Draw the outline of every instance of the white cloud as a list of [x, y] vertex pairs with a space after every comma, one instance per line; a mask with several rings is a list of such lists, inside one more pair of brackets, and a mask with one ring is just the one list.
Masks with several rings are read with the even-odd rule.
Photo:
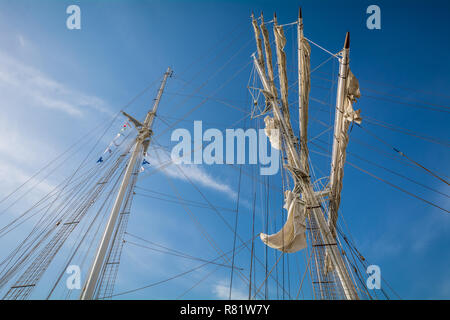
[[17, 39], [21, 47], [25, 47], [26, 43], [24, 38], [23, 36], [19, 34], [17, 37]]
[[[97, 97], [84, 94], [72, 89], [61, 83], [53, 79], [36, 69], [24, 64], [4, 53], [0, 52], [0, 92], [4, 104], [5, 100], [18, 101], [24, 105], [45, 108], [56, 110], [66, 113], [72, 116], [80, 117], [88, 109], [102, 112], [110, 115], [105, 102], [101, 99]], [[19, 38], [19, 42], [24, 43], [23, 37]]]
[[[39, 113], [40, 110], [50, 109], [80, 119], [86, 111], [90, 110], [110, 114], [105, 102], [97, 97], [81, 93], [55, 80], [35, 68], [24, 63], [0, 50], [0, 107], [2, 111], [0, 115], [0, 172], [0, 191], [2, 195], [6, 195], [34, 174], [37, 169], [43, 166], [54, 156], [61, 152], [55, 147], [59, 136], [55, 135], [55, 139], [49, 139], [46, 130], [39, 130], [39, 126], [45, 128], [52, 125], [52, 119], [51, 115]], [[37, 193], [44, 194], [55, 187], [47, 180], [36, 186]], [[17, 40], [21, 46], [28, 46], [27, 42], [23, 36], [19, 34]], [[27, 187], [35, 184], [38, 180], [34, 180]]]
[[[221, 281], [220, 282], [213, 286], [213, 292], [216, 296], [218, 299], [222, 299], [224, 300], [229, 299], [229, 284], [224, 280]], [[248, 293], [245, 293], [243, 290], [233, 287], [232, 290], [231, 298], [235, 300], [247, 300], [248, 298]]]
[[[164, 174], [173, 178], [185, 181], [188, 181], [188, 177], [192, 181], [200, 184], [206, 187], [213, 189], [222, 193], [226, 195], [233, 200], [237, 200], [237, 193], [228, 185], [216, 178], [215, 178], [209, 174], [202, 168], [197, 165], [184, 165], [186, 164], [176, 165], [172, 163], [169, 165], [164, 167], [162, 171]], [[162, 165], [171, 161], [169, 157], [165, 152], [163, 153], [159, 152], [155, 149], [159, 156], [159, 160], [156, 156], [148, 156], [147, 159], [153, 167], [158, 168]]]

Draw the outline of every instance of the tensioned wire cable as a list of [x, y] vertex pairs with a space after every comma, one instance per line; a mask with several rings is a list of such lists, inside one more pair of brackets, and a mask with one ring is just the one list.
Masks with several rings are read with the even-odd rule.
[[[356, 143], [377, 153], [385, 157], [411, 167], [416, 169], [422, 171], [422, 168], [403, 158], [397, 157], [385, 151], [358, 139], [359, 138], [353, 137], [352, 140]], [[324, 124], [314, 118], [310, 118], [314, 121], [318, 123], [323, 125]], [[448, 178], [447, 176], [442, 173], [439, 173], [439, 175]], [[436, 191], [440, 194], [442, 192]], [[426, 187], [429, 188], [431, 187]]]
[[[445, 140], [434, 137], [428, 136], [420, 132], [408, 129], [395, 125], [389, 123], [384, 121], [378, 120], [372, 117], [365, 115], [363, 120], [373, 125], [374, 125], [407, 135], [429, 142], [442, 145], [450, 148], [450, 141]], [[334, 109], [334, 105], [329, 102], [322, 101], [314, 97], [310, 97], [310, 101], [311, 100]], [[331, 115], [331, 111], [321, 108], [315, 106], [314, 110], [322, 111], [328, 113]], [[298, 103], [297, 101], [293, 101], [290, 105], [297, 105]], [[311, 87], [320, 87], [312, 84]], [[319, 88], [326, 89], [323, 86]]]
[[[60, 196], [62, 191], [64, 191], [64, 190], [70, 182], [74, 176], [79, 170], [83, 165], [83, 164], [89, 156], [91, 152], [87, 154], [89, 155], [83, 160], [83, 161], [79, 167], [64, 185], [62, 189], [58, 192], [55, 199], [51, 202], [50, 206], [47, 207], [45, 211], [48, 212], [48, 211], [59, 197]], [[93, 148], [97, 145], [100, 139], [102, 139], [103, 136], [112, 124], [116, 119], [118, 115], [117, 113], [116, 115], [112, 120], [110, 123], [110, 124], [104, 132], [103, 135], [100, 136]], [[133, 101], [133, 100], [125, 107], [125, 108], [130, 105]], [[20, 189], [21, 188], [17, 188], [13, 193]], [[42, 217], [38, 222], [42, 221]], [[43, 218], [45, 215], [44, 213]], [[42, 241], [43, 240], [39, 241], [42, 242]]]
[[[393, 95], [388, 94], [383, 92], [373, 90], [369, 88], [362, 88], [360, 89], [371, 91], [379, 96], [375, 96], [364, 94], [364, 97], [367, 97], [371, 99], [379, 100], [393, 103], [409, 107], [439, 112], [446, 113], [450, 113], [450, 107], [442, 105], [436, 105], [428, 102], [413, 100], [410, 99], [411, 102], [402, 101], [397, 99], [406, 99], [401, 97]], [[332, 82], [336, 81], [314, 75], [312, 78], [319, 79], [323, 81]], [[318, 71], [320, 74], [324, 72]], [[327, 75], [329, 74], [324, 73]]]
[[[227, 224], [226, 220], [224, 220], [225, 224], [231, 229], [229, 230], [232, 230], [231, 226]], [[213, 206], [212, 207], [214, 210], [215, 211], [217, 212], [217, 208]], [[196, 188], [195, 183], [194, 185], [191, 181], [191, 183], [194, 187], [195, 188]], [[218, 213], [221, 218], [223, 219], [223, 217]], [[209, 202], [209, 200], [205, 198], [206, 201]], [[189, 180], [190, 180], [187, 176], [186, 178]], [[204, 197], [202, 193], [200, 194]], [[257, 261], [261, 263], [259, 260]], [[198, 191], [198, 188], [197, 189]]]
[[[127, 243], [138, 247], [143, 248], [162, 253], [179, 257], [196, 261], [205, 262], [206, 262], [217, 265], [223, 267], [230, 268], [234, 268], [242, 270], [244, 270], [245, 269], [239, 267], [231, 266], [227, 264], [218, 263], [202, 258], [195, 257], [190, 255], [182, 254], [176, 252], [172, 252], [168, 250], [164, 250], [147, 246], [127, 240], [124, 240], [124, 243]], [[160, 246], [158, 245], [154, 244], [156, 245], [154, 246]]]
[[[86, 197], [87, 205], [83, 205], [83, 202], [75, 211], [69, 219], [69, 224], [67, 228], [60, 229], [60, 230], [52, 239], [39, 253], [37, 257], [38, 260], [33, 263], [21, 277], [17, 283], [22, 284], [20, 283], [28, 284], [32, 282], [34, 287], [40, 279], [40, 277], [48, 265], [54, 258], [66, 239], [79, 223], [74, 224], [75, 221], [83, 218], [93, 202], [92, 197], [98, 197], [104, 188], [104, 184], [100, 184], [100, 186], [94, 186], [95, 191], [89, 192], [93, 196]], [[7, 296], [12, 298], [24, 297], [28, 296], [33, 288], [27, 285], [27, 289], [23, 288], [15, 291], [11, 290], [7, 293]], [[41, 244], [49, 235], [50, 237], [51, 230], [45, 234], [45, 238], [40, 240]], [[114, 174], [116, 168], [113, 168], [109, 173]], [[33, 252], [36, 248], [35, 245]], [[29, 258], [29, 255], [25, 256]], [[68, 224], [65, 223], [63, 226]]]
[[[428, 204], [448, 213], [450, 213], [450, 211], [441, 207], [438, 205], [421, 197], [398, 186], [390, 182], [389, 181], [379, 177], [376, 175], [354, 164], [349, 161], [346, 161], [348, 164], [360, 171], [367, 174], [372, 177], [393, 187], [407, 194]], [[310, 151], [312, 152], [323, 156], [330, 157], [331, 157], [326, 149], [319, 145], [313, 142], [310, 142], [327, 153], [324, 153], [326, 154], [312, 150]]]
[[[76, 188], [87, 186], [89, 181], [100, 175], [101, 171], [98, 170], [98, 164], [96, 164], [84, 174], [77, 178], [72, 181], [72, 183], [78, 182], [75, 186], [63, 193], [67, 195], [73, 194], [71, 195], [75, 195], [77, 194], [72, 192], [81, 192], [81, 189]], [[0, 236], [1, 237], [18, 227], [18, 226], [34, 216], [34, 215], [39, 213], [42, 209], [27, 218], [23, 221], [18, 224], [11, 229], [7, 231], [4, 229], [9, 227], [15, 223], [29, 213], [36, 207], [41, 204], [41, 199], [29, 209], [2, 229], [0, 231], [1, 235]], [[42, 199], [46, 199], [52, 196], [64, 182], [64, 180], [61, 184], [56, 187], [50, 192]], [[67, 205], [71, 204], [69, 202], [70, 198], [66, 198]], [[34, 230], [40, 226], [37, 224], [34, 229]], [[116, 152], [117, 154], [116, 150], [113, 152], [113, 156]], [[45, 208], [50, 205], [48, 203]], [[77, 182], [78, 178], [80, 181]]]
[[[409, 181], [421, 186], [429, 190], [437, 193], [444, 196], [448, 197], [450, 196], [440, 191], [430, 187], [424, 184], [406, 176], [394, 171], [390, 169], [375, 163], [360, 156], [350, 153], [352, 152], [346, 152], [349, 154], [378, 167], [382, 169], [398, 176]], [[417, 163], [413, 160], [410, 160], [412, 166], [420, 169], [424, 169], [426, 171], [431, 171]], [[313, 142], [311, 141], [316, 140], [320, 142], [331, 146], [330, 144], [318, 138], [321, 134], [307, 141], [309, 142]], [[398, 149], [383, 140], [381, 140], [389, 147], [398, 153]], [[325, 125], [320, 121], [313, 117], [309, 117], [314, 121], [318, 122], [320, 124]], [[371, 132], [371, 135], [376, 138], [379, 139], [375, 134]], [[368, 129], [366, 129], [360, 125], [359, 125], [363, 130], [368, 131]], [[436, 177], [439, 177], [435, 173], [431, 173]], [[331, 127], [327, 127], [327, 131], [328, 129]], [[397, 161], [398, 159], [393, 158]], [[357, 144], [359, 142], [356, 140]]]
[[[16, 260], [14, 269], [17, 271], [17, 267], [23, 267], [25, 262], [31, 257], [31, 253], [39, 246], [43, 243], [47, 237], [49, 237], [52, 232], [58, 225], [56, 222], [57, 220], [62, 221], [63, 217], [61, 212], [64, 211], [67, 213], [69, 209], [63, 209], [70, 207], [72, 201], [69, 196], [65, 201], [60, 204], [59, 208], [55, 208], [54, 214], [60, 213], [60, 216], [55, 215], [47, 217], [47, 226], [43, 229], [39, 235], [32, 240], [22, 252], [24, 252], [16, 259], [20, 259], [21, 259], [22, 263], [18, 264]], [[30, 234], [18, 248], [16, 252], [17, 254], [17, 251], [37, 229], [39, 222], [45, 223], [45, 221], [41, 218], [38, 223]], [[81, 193], [77, 200], [82, 204], [77, 207], [75, 213], [78, 210], [82, 210], [83, 197], [87, 198]], [[89, 183], [82, 183], [82, 188], [77, 193], [83, 192], [82, 189], [89, 185]], [[34, 243], [36, 243], [32, 249], [32, 251], [28, 251]], [[77, 194], [72, 196], [72, 199], [76, 199]], [[110, 174], [114, 172], [114, 170], [109, 172]], [[11, 270], [7, 272], [10, 274]], [[93, 187], [96, 188], [96, 186]]]
[[[7, 225], [0, 230], [0, 237], [4, 236], [5, 229], [9, 227], [23, 218], [30, 213], [34, 209], [46, 203], [44, 201], [48, 201], [68, 179], [67, 178], [49, 192], [42, 198], [38, 201], [30, 208], [16, 218]], [[101, 173], [98, 168], [98, 162], [89, 168], [86, 172], [82, 173], [77, 177], [73, 179], [71, 184], [79, 183], [72, 188], [65, 191], [64, 194], [70, 194], [76, 191], [77, 187], [86, 185], [88, 181]], [[39, 212], [37, 212], [27, 218], [18, 225], [12, 228], [14, 229]], [[116, 154], [118, 149], [115, 149], [111, 156], [113, 156]], [[80, 185], [80, 183], [81, 179], [85, 179]], [[126, 140], [130, 134], [125, 137], [125, 141]]]
[[[371, 164], [371, 165], [382, 169], [401, 178], [420, 186], [440, 195], [450, 198], [450, 196], [447, 194], [428, 186], [418, 181], [408, 177], [398, 172], [381, 165], [376, 162], [374, 162], [349, 151], [346, 151], [346, 153], [367, 163]], [[317, 139], [317, 141], [322, 143], [326, 145], [330, 145], [328, 143], [320, 139]]]
[[[138, 288], [125, 291], [115, 294], [112, 295], [112, 297], [123, 295], [131, 293], [145, 289], [161, 284], [180, 277], [190, 273], [199, 269], [207, 265], [208, 265], [212, 264], [210, 263], [224, 257], [232, 251], [231, 249], [230, 251], [223, 253], [214, 259], [208, 262], [206, 262], [196, 267], [183, 272], [166, 279], [152, 283], [148, 285], [144, 286]], [[243, 249], [245, 243], [238, 246], [238, 249]], [[259, 235], [255, 235], [253, 238], [257, 237]], [[252, 241], [251, 240], [251, 239], [247, 241], [248, 242]]]
[[[198, 104], [192, 108], [186, 113], [183, 115], [182, 119], [184, 119], [200, 107], [209, 100], [209, 98], [213, 96], [230, 82], [253, 61], [250, 60], [230, 78], [215, 90], [213, 92], [210, 96], [207, 97]], [[200, 90], [214, 77], [222, 70], [247, 46], [254, 40], [251, 39], [245, 43], [241, 48], [237, 50], [229, 60], [227, 60], [225, 64], [220, 67], [204, 82], [194, 91], [194, 94]], [[178, 120], [169, 127], [164, 130], [155, 137], [159, 137], [165, 133], [170, 129], [171, 129], [182, 120]], [[179, 106], [187, 101], [183, 101]]]
[[[42, 172], [66, 154], [85, 139], [95, 132], [97, 130], [102, 128], [101, 124], [104, 122], [102, 121], [90, 131], [84, 135], [60, 154], [50, 161], [40, 169], [28, 179], [18, 187], [6, 196], [0, 200], [0, 204], [5, 201], [31, 181]], [[150, 83], [150, 84], [135, 96], [127, 103], [122, 107], [121, 111], [126, 109], [140, 97], [145, 93], [159, 81], [163, 77], [159, 77], [159, 78]], [[102, 125], [111, 125], [117, 118], [120, 113], [120, 110], [112, 117], [112, 121]], [[48, 177], [47, 175], [44, 179]]]
[[[176, 166], [182, 174], [191, 184], [199, 193], [202, 197], [214, 211], [218, 216], [224, 223], [227, 228], [234, 233], [233, 227], [232, 227], [220, 212], [210, 201], [197, 186], [182, 169], [180, 165], [176, 164]], [[241, 236], [237, 233], [236, 232], [237, 238], [238, 240], [243, 241]], [[263, 265], [265, 264], [261, 261], [255, 256], [256, 260], [257, 261], [261, 264]], [[246, 247], [249, 251], [250, 249], [247, 245]], [[278, 285], [279, 287], [279, 283], [277, 283]], [[284, 289], [283, 287], [283, 291], [285, 291]], [[165, 151], [164, 148], [163, 151]]]
[[357, 124], [357, 126], [367, 132], [372, 136], [383, 143], [389, 147], [401, 156], [405, 158], [410, 162], [421, 168], [431, 175], [450, 186], [450, 183], [431, 170], [409, 157], [404, 153], [397, 148], [391, 145], [390, 143], [376, 135], [369, 130], [365, 128], [361, 125]]
[[[62, 277], [66, 273], [67, 268], [70, 264], [88, 235], [91, 229], [100, 215], [104, 208], [108, 202], [112, 201], [112, 196], [113, 192], [112, 191], [116, 189], [120, 180], [122, 176], [123, 172], [119, 175], [118, 175], [117, 179], [108, 195], [102, 204], [91, 222], [90, 222], [86, 231], [82, 233], [81, 239], [73, 250], [72, 253], [67, 260], [59, 275], [49, 293], [46, 300], [50, 299], [50, 298], [57, 286]], [[124, 172], [124, 167], [122, 171]], [[76, 242], [74, 245], [75, 246]]]
[[[208, 232], [202, 227], [200, 223], [191, 210], [183, 205], [184, 209], [188, 213], [190, 218], [194, 221], [195, 225], [197, 226], [201, 233], [212, 247], [219, 254], [223, 252]], [[200, 194], [204, 199], [214, 210], [224, 222], [227, 226], [233, 230], [226, 220], [211, 203], [198, 188], [184, 172], [178, 164], [177, 167], [183, 175]], [[182, 200], [180, 193], [169, 177], [167, 177], [167, 182], [168, 180], [170, 186], [177, 196]], [[246, 282], [250, 281], [246, 277], [242, 272], [238, 270], [240, 277]], [[222, 257], [226, 262], [230, 262], [228, 257], [226, 255]], [[159, 158], [158, 152], [156, 151], [157, 158]], [[240, 237], [238, 238], [242, 241]]]

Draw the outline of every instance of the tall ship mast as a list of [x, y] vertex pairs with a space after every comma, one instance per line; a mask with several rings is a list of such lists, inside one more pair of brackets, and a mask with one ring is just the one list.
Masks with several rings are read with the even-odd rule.
[[[303, 34], [303, 20], [300, 8], [297, 24], [298, 58], [299, 117], [300, 129], [299, 139], [294, 133], [290, 118], [290, 108], [288, 104], [288, 88], [286, 58], [284, 50], [286, 40], [282, 26], [278, 25], [276, 14], [272, 21], [275, 41], [279, 86], [279, 93], [275, 85], [271, 48], [266, 25], [262, 13], [259, 19], [263, 38], [262, 42], [257, 20], [252, 15], [252, 20], [257, 46], [257, 54], [251, 55], [259, 77], [267, 106], [263, 113], [254, 116], [270, 114], [265, 117], [266, 127], [270, 140], [281, 139], [271, 146], [281, 148], [287, 159], [283, 164], [284, 169], [289, 173], [294, 184], [294, 189], [285, 191], [285, 207], [289, 211], [286, 223], [280, 231], [272, 235], [261, 234], [261, 239], [266, 245], [287, 253], [295, 252], [307, 248], [311, 253], [314, 294], [317, 299], [358, 299], [356, 285], [349, 269], [336, 235], [336, 228], [342, 183], [349, 124], [354, 121], [361, 122], [358, 112], [353, 111], [352, 104], [360, 96], [358, 83], [349, 68], [350, 35], [347, 33], [342, 51], [336, 56], [339, 61], [339, 72], [334, 129], [333, 154], [329, 182], [323, 190], [314, 190], [309, 171], [309, 156], [307, 139], [308, 115], [308, 102], [310, 86], [310, 47]], [[263, 54], [262, 43], [264, 44], [265, 57]], [[278, 130], [276, 136], [271, 132]]]
[[[202, 151], [209, 148], [189, 139], [189, 156], [194, 156], [194, 164], [185, 165], [176, 162], [160, 136], [174, 129], [192, 113], [214, 97], [215, 93], [234, 80], [234, 75], [214, 88], [213, 94], [201, 96], [207, 81], [219, 73], [245, 46], [233, 53], [232, 58], [191, 93], [166, 91], [172, 80], [183, 82], [183, 89], [189, 84], [169, 67], [152, 85], [159, 86], [150, 108], [142, 120], [127, 108], [141, 93], [106, 123], [83, 137], [65, 152], [93, 144], [87, 155], [83, 155], [74, 170], [52, 189], [28, 206], [20, 201], [46, 177], [34, 184], [39, 172], [0, 200], [5, 207], [0, 213], [0, 239], [26, 227], [27, 232], [15, 238], [0, 262], [0, 294], [4, 300], [20, 300], [38, 297], [48, 299], [60, 298], [85, 300], [118, 298], [191, 276], [191, 281], [183, 291], [175, 284], [176, 299], [182, 298], [220, 269], [227, 275], [227, 283], [216, 288], [222, 298], [234, 299], [237, 286], [245, 290], [238, 298], [251, 300], [268, 299], [299, 299], [338, 300], [388, 299], [397, 293], [384, 281], [388, 288], [373, 292], [366, 285], [368, 261], [357, 248], [342, 217], [341, 197], [343, 193], [344, 174], [351, 129], [362, 126], [361, 110], [356, 108], [361, 97], [359, 82], [351, 70], [350, 55], [351, 44], [349, 32], [342, 36], [342, 48], [335, 54], [310, 39], [299, 8], [298, 19], [286, 24], [280, 24], [276, 15], [269, 21], [262, 14], [258, 17], [252, 14], [245, 30], [250, 32], [251, 49], [245, 67], [251, 66], [247, 88], [251, 98], [249, 110], [243, 110], [228, 100], [219, 99], [215, 101], [244, 114], [245, 127], [261, 129], [272, 153], [279, 152], [281, 164], [276, 177], [281, 183], [278, 187], [266, 176], [255, 174], [255, 166], [220, 162], [237, 171], [238, 183], [235, 190], [213, 179], [194, 165], [203, 161]], [[198, 264], [194, 266], [181, 264], [179, 273], [130, 290], [116, 291], [123, 250], [128, 245]], [[336, 63], [339, 71], [330, 79], [333, 101], [329, 113], [331, 125], [315, 136], [311, 133], [311, 101], [318, 101], [311, 96], [311, 74], [329, 61]], [[183, 249], [176, 249], [151, 240], [152, 230], [138, 236], [129, 230], [129, 219], [136, 207], [136, 196], [148, 197], [143, 215], [135, 217], [143, 220], [151, 216], [151, 227], [159, 228], [158, 220], [171, 219], [184, 231], [189, 230], [191, 238], [176, 241]], [[179, 118], [161, 115], [161, 109], [174, 106], [173, 100], [165, 101], [166, 95], [196, 97], [202, 100]], [[326, 132], [331, 133], [331, 150], [318, 146], [327, 158], [326, 170], [319, 173], [312, 158], [312, 145]], [[447, 180], [382, 140], [411, 166], [447, 184]], [[191, 226], [167, 209], [159, 216], [153, 215], [156, 200], [178, 205]], [[441, 211], [450, 212], [436, 203], [418, 196], [355, 166], [359, 170]], [[144, 178], [152, 177], [166, 172], [167, 182], [150, 188], [142, 182]], [[327, 60], [311, 69], [312, 47], [327, 55]], [[209, 250], [199, 257], [187, 250], [195, 246], [196, 235]], [[234, 208], [216, 205], [213, 191], [220, 191], [219, 201], [226, 193]], [[70, 158], [63, 154], [41, 170], [60, 167]], [[293, 33], [292, 55], [288, 53], [287, 27]], [[192, 276], [209, 266], [215, 269], [202, 276]], [[12, 215], [3, 223], [1, 214], [13, 211]], [[193, 194], [189, 193], [174, 178], [188, 185]], [[157, 130], [153, 124], [159, 121], [167, 127]], [[274, 204], [273, 190], [281, 195]], [[72, 271], [76, 272], [69, 282], [66, 277]], [[198, 216], [200, 210], [208, 211], [208, 215]], [[156, 272], [154, 267], [145, 265], [149, 272]], [[295, 281], [292, 268], [295, 264], [299, 270], [295, 271]], [[175, 236], [168, 231], [164, 235], [168, 238]], [[424, 186], [447, 197], [445, 193]], [[277, 211], [270, 217], [269, 210]], [[130, 264], [139, 264], [138, 258]], [[242, 181], [249, 176], [247, 185]]]

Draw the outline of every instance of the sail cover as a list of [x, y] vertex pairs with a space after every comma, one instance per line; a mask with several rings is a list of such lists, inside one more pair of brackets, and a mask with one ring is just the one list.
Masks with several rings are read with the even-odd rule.
[[310, 89], [310, 59], [311, 49], [309, 44], [307, 40], [302, 37], [300, 41], [300, 48], [299, 52], [300, 56], [299, 66], [300, 74], [299, 78], [300, 84], [300, 95], [301, 103], [299, 112], [300, 118], [300, 132], [301, 154], [301, 168], [307, 173], [309, 172], [308, 159], [307, 133], [308, 113], [308, 104]]
[[262, 42], [260, 36], [260, 31], [258, 27], [256, 19], [253, 16], [252, 21], [253, 28], [254, 30], [255, 38], [257, 45], [257, 50], [258, 56], [257, 58], [258, 62], [263, 70], [264, 70], [264, 60], [262, 48]]
[[264, 131], [265, 133], [268, 137], [273, 148], [280, 150], [281, 146], [280, 133], [279, 127], [276, 122], [275, 119], [269, 116], [264, 117], [265, 127]]
[[288, 212], [287, 221], [281, 230], [274, 234], [270, 235], [262, 233], [260, 235], [261, 240], [268, 246], [272, 248], [277, 249], [283, 252], [290, 253], [296, 252], [307, 247], [305, 231], [306, 230], [305, 219], [305, 205], [300, 199], [299, 195], [289, 190], [285, 191], [285, 202], [284, 207]]
[[337, 136], [338, 143], [336, 164], [333, 168], [334, 172], [333, 179], [331, 182], [331, 192], [332, 196], [331, 207], [331, 221], [332, 233], [334, 234], [340, 200], [340, 194], [342, 189], [343, 169], [346, 158], [346, 150], [349, 139], [348, 131], [350, 123], [355, 122], [359, 124], [361, 123], [362, 119], [360, 115], [360, 109], [354, 112], [353, 105], [360, 96], [361, 96], [358, 81], [353, 74], [349, 68], [348, 75], [348, 80], [346, 86], [346, 95], [344, 101], [344, 105], [343, 124], [340, 131]]
[[[346, 86], [346, 94], [344, 102], [343, 126], [337, 137], [338, 139], [338, 143], [336, 165], [331, 169], [334, 170], [333, 179], [331, 182], [331, 186], [330, 211], [328, 223], [331, 233], [334, 238], [336, 237], [336, 227], [341, 197], [341, 192], [343, 185], [344, 166], [346, 159], [346, 150], [349, 140], [349, 136], [348, 131], [350, 123], [355, 122], [359, 124], [361, 123], [362, 119], [360, 115], [360, 109], [354, 112], [353, 105], [360, 96], [359, 82], [349, 68], [348, 73], [348, 78]], [[327, 250], [325, 262], [324, 272], [327, 273], [334, 269], [330, 256]]]
[[277, 95], [277, 91], [274, 84], [274, 76], [272, 60], [272, 52], [269, 39], [269, 33], [267, 28], [261, 15], [261, 25], [260, 25], [262, 32], [264, 44], [264, 48], [267, 62], [267, 71], [272, 92], [273, 95], [276, 99]]
[[309, 44], [307, 40], [303, 38], [300, 43], [302, 56], [300, 57], [301, 61], [300, 65], [301, 71], [302, 76], [300, 80], [301, 82], [301, 93], [302, 103], [306, 110], [308, 109], [308, 100], [310, 89], [310, 57], [311, 49]]
[[288, 104], [288, 85], [286, 65], [286, 55], [284, 51], [284, 48], [286, 44], [286, 39], [283, 31], [283, 27], [275, 25], [274, 30], [275, 39], [278, 64], [278, 69], [280, 85], [281, 100], [282, 102], [283, 114], [288, 124], [290, 122], [290, 118]]
[[359, 124], [361, 123], [362, 119], [360, 115], [360, 109], [354, 111], [352, 106], [355, 101], [361, 96], [359, 86], [359, 82], [353, 74], [349, 68], [347, 84], [346, 89], [347, 94], [345, 98], [344, 105], [344, 118], [349, 122], [355, 122]]

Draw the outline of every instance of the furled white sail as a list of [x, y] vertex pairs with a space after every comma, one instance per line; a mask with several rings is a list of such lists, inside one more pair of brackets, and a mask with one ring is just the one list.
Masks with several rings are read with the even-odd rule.
[[[341, 192], [343, 184], [344, 166], [346, 159], [346, 150], [349, 140], [349, 136], [348, 131], [350, 123], [355, 122], [359, 124], [361, 123], [362, 119], [360, 115], [360, 110], [354, 111], [353, 105], [360, 96], [359, 82], [349, 68], [348, 73], [348, 79], [346, 85], [346, 94], [344, 100], [344, 109], [341, 129], [336, 136], [337, 152], [336, 163], [332, 167], [333, 172], [331, 182], [330, 210], [328, 224], [333, 238], [336, 238], [336, 227], [341, 197]], [[331, 262], [328, 251], [327, 250], [324, 269], [325, 274], [331, 271], [334, 267]]]
[[360, 109], [354, 111], [353, 107], [353, 103], [361, 96], [359, 86], [359, 82], [353, 74], [349, 68], [346, 90], [347, 93], [344, 102], [344, 118], [349, 122], [355, 122], [359, 124], [361, 123], [362, 119], [360, 115]]
[[281, 230], [274, 234], [270, 235], [262, 233], [260, 235], [261, 240], [269, 247], [288, 253], [296, 252], [307, 247], [305, 231], [306, 230], [305, 217], [305, 205], [300, 199], [299, 195], [289, 190], [285, 191], [285, 202], [284, 207], [288, 212], [287, 221]]
[[257, 58], [259, 63], [264, 70], [264, 60], [262, 48], [262, 42], [260, 36], [260, 31], [258, 27], [256, 19], [255, 19], [252, 14], [252, 24], [254, 31], [255, 38], [257, 45], [257, 51], [258, 55]]
[[311, 50], [310, 46], [308, 42], [305, 38], [301, 37], [299, 41], [299, 69], [300, 93], [299, 118], [300, 129], [301, 157], [301, 168], [307, 173], [309, 172], [308, 159], [307, 131], [308, 117], [308, 107], [310, 88], [310, 58]]
[[284, 35], [283, 26], [274, 25], [274, 32], [276, 48], [277, 57], [278, 65], [278, 73], [280, 85], [280, 93], [282, 105], [283, 114], [287, 124], [291, 123], [290, 122], [290, 117], [288, 103], [288, 85], [286, 65], [286, 55], [284, 51], [284, 48], [286, 44], [286, 39]]
[[269, 116], [264, 117], [265, 127], [264, 131], [265, 133], [268, 137], [273, 148], [280, 150], [281, 146], [280, 132], [279, 127], [275, 119]]
[[351, 122], [361, 123], [360, 110], [354, 111], [353, 107], [353, 103], [361, 96], [358, 81], [349, 68], [348, 75], [348, 80], [346, 86], [346, 94], [344, 100], [344, 109], [342, 123], [340, 132], [337, 133], [336, 138], [337, 151], [336, 162], [332, 167], [333, 172], [331, 182], [330, 214], [329, 224], [331, 232], [335, 238], [336, 232], [336, 224], [338, 215], [338, 211], [340, 203], [340, 196], [342, 188], [344, 170], [344, 166], [346, 159], [346, 150], [349, 139], [348, 129]]
[[264, 46], [265, 53], [267, 64], [267, 72], [270, 85], [272, 92], [273, 97], [277, 98], [277, 91], [274, 84], [274, 74], [272, 60], [272, 52], [270, 44], [269, 35], [269, 33], [264, 21], [262, 14], [261, 15], [261, 24], [260, 26], [262, 31]]

